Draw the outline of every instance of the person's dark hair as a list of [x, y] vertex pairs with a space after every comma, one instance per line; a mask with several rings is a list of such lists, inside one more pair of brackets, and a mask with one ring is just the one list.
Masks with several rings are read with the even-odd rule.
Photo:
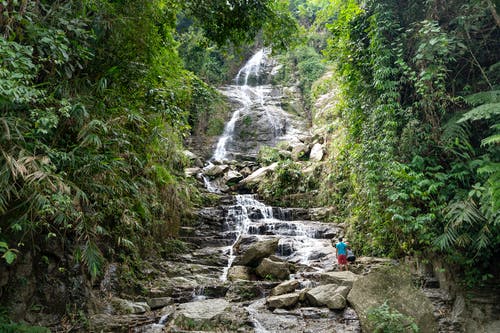
[[339, 241], [342, 242], [343, 238], [341, 237], [339, 237]]

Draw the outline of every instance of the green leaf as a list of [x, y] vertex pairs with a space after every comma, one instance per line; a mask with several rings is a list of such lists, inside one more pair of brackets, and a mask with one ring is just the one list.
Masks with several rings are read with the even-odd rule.
[[14, 252], [14, 250], [9, 250], [3, 254], [2, 258], [4, 258], [7, 263], [8, 264], [12, 264], [16, 258], [17, 256]]

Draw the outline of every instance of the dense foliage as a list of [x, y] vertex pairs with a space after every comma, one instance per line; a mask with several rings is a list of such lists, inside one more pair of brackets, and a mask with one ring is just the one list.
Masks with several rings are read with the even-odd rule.
[[[49, 252], [61, 251], [60, 276], [75, 262], [92, 280], [102, 274], [106, 260], [131, 261], [154, 249], [172, 250], [171, 243], [197, 192], [183, 176], [189, 162], [184, 152], [184, 140], [190, 135], [217, 135], [222, 131], [225, 106], [211, 85], [229, 81], [250, 51], [242, 47], [255, 40], [277, 51], [291, 47], [279, 56], [284, 65], [276, 79], [286, 83], [296, 82], [304, 95], [306, 112], [319, 94], [335, 92], [336, 103], [321, 116], [327, 127], [330, 159], [319, 176], [317, 168], [307, 174], [287, 156], [263, 156], [270, 161], [280, 161], [273, 179], [261, 188], [268, 197], [283, 197], [319, 188], [321, 203], [335, 206], [341, 220], [347, 220], [349, 238], [358, 250], [373, 254], [437, 256], [443, 254], [463, 268], [473, 282], [494, 263], [500, 243], [500, 22], [497, 0], [414, 1], [298, 0], [219, 1], [47, 0], [29, 1], [0, 1], [0, 241], [1, 269], [12, 267], [24, 257], [46, 258]], [[332, 74], [313, 84], [333, 64]]]
[[287, 15], [285, 2], [271, 0], [252, 2], [253, 9], [238, 16], [224, 17], [210, 11], [197, 11], [199, 6], [216, 6], [221, 11], [247, 10], [239, 7], [242, 2], [190, 2], [170, 0], [138, 1], [13, 1], [2, 1], [0, 8], [0, 119], [2, 130], [0, 141], [0, 253], [8, 264], [13, 264], [26, 252], [41, 253], [48, 246], [68, 250], [93, 278], [101, 274], [104, 261], [112, 257], [127, 260], [175, 235], [180, 222], [192, 201], [193, 190], [184, 179], [184, 169], [188, 161], [183, 152], [183, 141], [193, 130], [218, 134], [222, 125], [221, 117], [213, 115], [223, 108], [216, 91], [184, 68], [193, 52], [187, 51], [183, 62], [177, 51], [184, 35], [176, 19], [184, 16], [188, 22], [199, 22], [193, 28], [194, 33], [204, 31], [200, 38], [230, 49], [230, 42], [240, 44], [255, 36], [262, 27], [268, 36], [282, 32], [273, 25], [287, 22], [291, 30], [295, 25]]
[[349, 237], [366, 252], [391, 255], [421, 254], [427, 256], [445, 253], [471, 276], [485, 271], [495, 260], [500, 242], [500, 189], [499, 106], [498, 101], [500, 54], [500, 30], [497, 12], [492, 1], [414, 1], [403, 4], [399, 1], [351, 1], [333, 1], [320, 16], [331, 33], [325, 55], [335, 63], [336, 76], [324, 85], [339, 86], [338, 103], [329, 116], [341, 121], [332, 122], [330, 130], [339, 136], [332, 143], [328, 185], [322, 189], [326, 201], [344, 208], [344, 217], [349, 221]]
[[179, 179], [186, 162], [182, 152], [182, 136], [188, 134], [188, 112], [194, 100], [191, 90], [198, 80], [184, 70], [175, 51], [176, 43], [173, 38], [176, 4], [170, 1], [135, 2], [71, 1], [14, 2], [3, 8], [0, 73], [1, 88], [0, 105], [2, 127], [1, 148], [1, 191], [0, 195], [1, 239], [5, 259], [10, 263], [25, 251], [41, 250], [49, 243], [58, 242], [61, 248], [71, 249], [77, 261], [83, 263], [93, 278], [100, 273], [105, 254], [134, 254], [148, 243], [139, 242], [144, 236], [159, 240], [172, 236], [189, 201], [189, 189], [183, 186]]

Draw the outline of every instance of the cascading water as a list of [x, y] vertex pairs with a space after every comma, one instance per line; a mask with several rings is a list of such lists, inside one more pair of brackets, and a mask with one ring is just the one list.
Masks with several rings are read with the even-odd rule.
[[[223, 134], [218, 141], [213, 155], [211, 161], [222, 161], [226, 158], [231, 157], [239, 150], [231, 145], [242, 144], [237, 141], [244, 141], [249, 154], [255, 155], [260, 147], [262, 139], [262, 137], [246, 137], [242, 138], [242, 136], [252, 136], [248, 131], [239, 129], [239, 133], [235, 133], [236, 126], [241, 122], [260, 121], [263, 128], [262, 123], [266, 125], [263, 131], [266, 140], [270, 140], [269, 144], [275, 143], [277, 138], [286, 133], [289, 121], [288, 116], [281, 108], [276, 106], [277, 102], [267, 103], [272, 99], [276, 97], [271, 85], [266, 83], [264, 68], [270, 64], [269, 50], [265, 49], [261, 49], [253, 56], [248, 61], [239, 71], [234, 80], [235, 84], [227, 87], [220, 91], [229, 97], [230, 100], [241, 105], [233, 113], [230, 120], [225, 126]], [[257, 128], [252, 124], [252, 130]]]
[[[301, 286], [315, 284], [307, 279], [307, 273], [322, 271], [333, 266], [335, 261], [329, 237], [339, 232], [335, 227], [324, 223], [308, 221], [307, 214], [298, 216], [290, 213], [293, 209], [272, 208], [257, 200], [254, 195], [241, 194], [221, 198], [221, 204], [216, 207], [207, 207], [200, 226], [205, 231], [193, 229], [193, 243], [205, 253], [212, 255], [217, 252], [220, 257], [216, 271], [190, 281], [191, 292], [188, 296], [192, 303], [206, 302], [206, 298], [218, 297], [212, 295], [210, 291], [217, 290], [216, 286], [222, 286], [225, 290], [234, 283], [229, 281], [230, 271], [237, 256], [235, 246], [241, 242], [252, 242], [278, 238], [278, 259], [295, 265], [296, 273], [289, 278], [298, 280]], [[201, 174], [206, 188], [209, 192], [222, 194], [224, 190], [219, 186], [224, 179], [220, 175], [215, 181], [206, 176], [215, 174], [208, 171], [224, 162], [219, 169], [234, 170], [247, 162], [252, 161], [261, 145], [275, 145], [278, 139], [286, 139], [285, 134], [296, 134], [290, 117], [281, 108], [281, 97], [277, 97], [276, 88], [266, 83], [268, 73], [269, 51], [262, 49], [257, 52], [236, 75], [235, 85], [228, 86], [221, 91], [237, 105], [218, 142], [212, 158]], [[253, 322], [253, 331], [259, 333], [282, 331], [302, 331], [307, 327], [307, 331], [312, 331], [311, 327], [332, 327], [332, 314], [328, 309], [319, 311], [321, 319], [308, 321], [311, 315], [302, 313], [300, 308], [293, 316], [281, 315], [267, 309], [265, 297], [238, 305], [244, 307], [248, 316], [247, 322]], [[255, 122], [250, 128], [266, 135], [266, 140], [262, 139], [247, 142], [241, 135], [245, 117]], [[194, 252], [187, 255], [188, 263], [212, 261], [208, 255], [198, 257]], [[341, 323], [338, 331], [357, 332], [357, 326], [352, 330], [344, 330], [347, 326]], [[200, 244], [202, 232], [210, 235], [205, 238], [207, 243]], [[247, 281], [244, 282], [257, 285], [263, 281]], [[163, 327], [163, 322], [153, 325], [155, 329]], [[210, 224], [206, 225], [206, 221], [217, 221], [216, 225]], [[283, 329], [293, 327], [292, 330]]]
[[249, 210], [258, 210], [265, 221], [272, 218], [272, 208], [264, 205], [264, 204], [258, 201], [251, 195], [235, 195], [236, 205], [229, 208], [226, 218], [226, 222], [230, 230], [235, 231], [236, 233], [235, 241], [228, 247], [228, 264], [224, 269], [221, 278], [222, 281], [226, 281], [228, 272], [235, 258], [234, 251], [234, 246], [240, 239], [242, 235], [248, 234], [251, 221], [249, 214]]

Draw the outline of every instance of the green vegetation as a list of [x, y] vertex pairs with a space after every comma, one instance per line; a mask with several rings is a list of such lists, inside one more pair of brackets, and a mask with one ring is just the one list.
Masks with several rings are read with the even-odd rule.
[[402, 314], [398, 311], [392, 308], [385, 301], [380, 307], [371, 308], [368, 312], [368, 319], [372, 324], [374, 328], [374, 333], [402, 333], [411, 332], [415, 333], [419, 332], [419, 329], [412, 318]]
[[429, 256], [447, 254], [449, 259], [465, 269], [475, 282], [492, 263], [499, 245], [499, 143], [498, 73], [500, 48], [496, 41], [500, 36], [498, 16], [491, 1], [451, 1], [438, 7], [428, 2], [415, 2], [405, 7], [394, 1], [371, 1], [360, 3], [353, 1], [333, 1], [319, 16], [331, 33], [325, 54], [335, 65], [333, 80], [339, 89], [337, 105], [325, 117], [336, 120], [330, 124], [330, 131], [337, 139], [332, 141], [328, 177], [322, 190], [326, 202], [343, 208], [343, 219], [348, 219], [350, 238], [367, 253], [399, 256], [409, 254]]
[[[305, 161], [293, 162], [287, 153], [263, 148], [260, 159], [266, 164], [279, 162], [271, 179], [261, 185], [262, 195], [271, 202], [302, 194], [301, 204], [319, 203], [335, 207], [338, 220], [346, 221], [348, 236], [359, 252], [397, 257], [412, 255], [427, 257], [442, 256], [462, 269], [469, 284], [489, 278], [488, 268], [495, 263], [500, 243], [500, 23], [497, 0], [431, 2], [418, 0], [402, 5], [400, 1], [313, 0], [203, 1], [156, 0], [4, 1], [0, 3], [0, 270], [13, 268], [27, 256], [48, 266], [50, 252], [58, 251], [64, 258], [58, 271], [63, 277], [75, 264], [92, 283], [102, 276], [107, 260], [126, 262], [133, 278], [135, 265], [151, 252], [165, 254], [186, 251], [187, 247], [176, 239], [179, 226], [189, 220], [191, 205], [216, 197], [200, 198], [193, 183], [184, 178], [184, 168], [190, 163], [184, 153], [185, 140], [190, 136], [220, 135], [229, 108], [211, 84], [227, 83], [256, 44], [270, 46], [284, 65], [275, 80], [282, 83], [297, 83], [304, 96], [306, 112], [311, 111], [317, 97], [330, 92], [336, 101], [310, 119], [326, 129], [329, 159], [320, 167], [307, 170]], [[250, 117], [243, 122], [250, 128]]]
[[48, 328], [36, 326], [32, 326], [24, 324], [13, 323], [8, 319], [7, 312], [3, 307], [0, 307], [0, 332], [5, 333], [50, 333], [50, 330]]

